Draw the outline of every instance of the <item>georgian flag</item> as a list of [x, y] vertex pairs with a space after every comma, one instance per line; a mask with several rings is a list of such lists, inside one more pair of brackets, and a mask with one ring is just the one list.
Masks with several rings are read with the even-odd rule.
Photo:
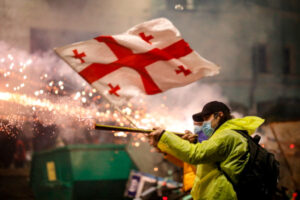
[[164, 18], [158, 18], [135, 26], [124, 33], [118, 35], [106, 36], [100, 36], [93, 39], [76, 43], [61, 47], [55, 49], [56, 53], [63, 59], [90, 84], [114, 103], [120, 104], [127, 100], [131, 97], [143, 93], [151, 95], [163, 92], [171, 88], [183, 86], [195, 81], [203, 77], [215, 75], [219, 73], [219, 67], [202, 57], [196, 52], [190, 48], [189, 44], [181, 38], [180, 32], [176, 28], [170, 21]]

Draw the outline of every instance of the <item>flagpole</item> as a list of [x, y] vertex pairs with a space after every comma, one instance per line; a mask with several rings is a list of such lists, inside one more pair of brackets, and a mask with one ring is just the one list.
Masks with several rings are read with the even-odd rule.
[[131, 118], [127, 115], [125, 115], [119, 107], [109, 100], [110, 99], [106, 97], [104, 93], [103, 95], [102, 93], [98, 91], [113, 107], [113, 108], [119, 112], [123, 117], [127, 119], [127, 120], [133, 127], [138, 128]]
[[[95, 129], [101, 130], [116, 131], [130, 132], [139, 133], [144, 133], [148, 134], [152, 132], [154, 130], [149, 129], [133, 128], [125, 127], [113, 126], [109, 125], [95, 124]], [[179, 136], [181, 136], [185, 134], [183, 133], [175, 132], [171, 132], [173, 133]]]
[[[101, 95], [103, 97], [114, 107], [114, 109], [118, 111], [123, 117], [127, 119], [127, 120], [133, 127], [137, 128], [136, 124], [135, 124], [131, 118], [123, 113], [120, 108], [110, 101], [105, 95], [106, 94], [101, 93], [100, 91], [96, 89]], [[73, 70], [77, 73], [77, 71], [72, 67], [72, 63], [70, 63], [65, 57], [58, 55], [60, 54], [56, 51], [56, 47], [54, 50], [54, 51], [56, 54], [58, 56], [63, 59], [66, 63], [70, 65]], [[90, 83], [87, 84], [91, 85]], [[84, 78], [83, 79], [86, 81]]]

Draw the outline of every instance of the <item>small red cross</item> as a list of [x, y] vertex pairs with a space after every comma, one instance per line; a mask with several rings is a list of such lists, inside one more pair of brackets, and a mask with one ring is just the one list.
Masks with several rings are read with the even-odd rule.
[[142, 33], [139, 33], [140, 37], [145, 41], [150, 44], [151, 44], [150, 40], [154, 38], [153, 37], [152, 35], [146, 36], [144, 32], [140, 32]]
[[120, 87], [121, 86], [117, 85], [115, 87], [111, 85], [113, 84], [109, 83], [108, 85], [111, 89], [110, 88], [109, 92], [112, 96], [113, 94], [119, 97], [120, 95], [116, 92], [121, 89], [120, 88]]
[[178, 74], [182, 72], [184, 73], [184, 76], [187, 76], [192, 73], [191, 70], [187, 69], [185, 69], [182, 65], [177, 67], [179, 68], [175, 70], [176, 72], [176, 74]]
[[73, 57], [76, 59], [80, 59], [81, 63], [85, 63], [85, 62], [83, 58], [84, 57], [86, 57], [86, 54], [83, 52], [79, 54], [77, 50], [78, 49], [74, 49], [73, 51], [74, 55]]

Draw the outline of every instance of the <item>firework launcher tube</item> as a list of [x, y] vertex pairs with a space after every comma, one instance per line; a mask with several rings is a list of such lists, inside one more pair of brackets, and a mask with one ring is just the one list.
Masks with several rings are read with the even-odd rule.
[[[107, 125], [95, 124], [95, 129], [99, 130], [116, 131], [130, 132], [139, 133], [144, 133], [148, 134], [154, 131], [155, 130], [147, 129], [131, 128], [127, 127], [111, 126]], [[183, 134], [185, 133], [172, 132], [175, 134], [179, 136], [185, 135]]]

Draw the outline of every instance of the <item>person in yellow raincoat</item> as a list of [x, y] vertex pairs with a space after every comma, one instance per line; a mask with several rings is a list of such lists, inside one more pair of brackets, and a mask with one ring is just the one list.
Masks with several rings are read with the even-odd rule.
[[[193, 117], [203, 121], [202, 130], [209, 139], [200, 143], [193, 144], [179, 137], [172, 133], [159, 128], [148, 135], [150, 144], [158, 148], [163, 152], [170, 154], [183, 161], [197, 166], [197, 171], [191, 194], [194, 200], [236, 200], [237, 196], [232, 184], [226, 177], [224, 171], [233, 183], [237, 183], [240, 175], [249, 159], [247, 139], [234, 130], [246, 130], [249, 135], [253, 134], [258, 127], [265, 121], [258, 117], [252, 116], [236, 119], [232, 119], [230, 109], [222, 102], [213, 101], [205, 105], [202, 111]], [[251, 192], [251, 187], [248, 191]]]
[[[165, 154], [164, 158], [166, 159], [177, 166], [183, 168], [183, 185], [182, 189], [184, 192], [188, 192], [191, 190], [194, 183], [194, 180], [196, 176], [196, 168], [195, 166], [182, 161], [169, 154]], [[202, 129], [202, 126], [203, 122], [201, 121], [197, 121], [193, 114], [194, 126], [194, 133], [188, 130], [186, 130], [184, 135], [181, 138], [193, 143], [201, 142], [208, 139], [201, 129]]]

